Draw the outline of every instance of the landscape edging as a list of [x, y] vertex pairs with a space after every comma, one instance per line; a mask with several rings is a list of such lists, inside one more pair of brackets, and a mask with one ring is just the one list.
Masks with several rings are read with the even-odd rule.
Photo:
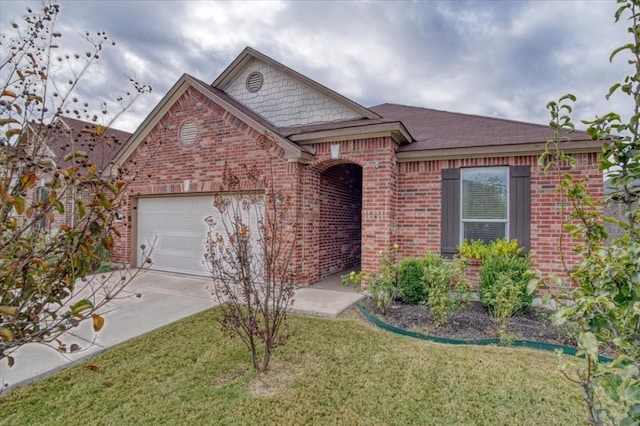
[[[389, 324], [381, 320], [368, 312], [362, 303], [358, 303], [359, 310], [369, 321], [378, 327], [393, 333], [419, 339], [443, 344], [456, 345], [477, 345], [481, 346], [494, 345], [502, 345], [501, 340], [496, 338], [492, 339], [468, 340], [450, 339], [418, 333], [403, 329]], [[529, 341], [525, 340], [514, 340], [509, 342], [509, 346], [520, 347], [542, 350], [553, 352], [560, 349], [565, 355], [577, 356], [578, 349], [573, 347], [549, 343]], [[608, 363], [613, 361], [613, 359], [600, 355], [599, 358], [600, 362]]]

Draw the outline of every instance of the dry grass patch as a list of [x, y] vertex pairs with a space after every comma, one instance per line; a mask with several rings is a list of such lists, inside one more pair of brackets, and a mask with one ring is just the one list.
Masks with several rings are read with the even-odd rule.
[[302, 377], [305, 371], [309, 371], [319, 367], [322, 363], [311, 354], [305, 354], [305, 358], [303, 363], [293, 362], [286, 363], [279, 359], [275, 358], [271, 360], [269, 370], [263, 373], [255, 375], [249, 382], [248, 390], [250, 395], [256, 397], [273, 397], [282, 395], [290, 389], [296, 381]]

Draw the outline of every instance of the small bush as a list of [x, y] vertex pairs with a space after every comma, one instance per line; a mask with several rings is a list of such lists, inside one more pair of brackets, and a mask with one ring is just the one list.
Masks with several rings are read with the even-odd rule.
[[480, 287], [479, 296], [481, 301], [494, 317], [508, 317], [526, 312], [530, 307], [535, 295], [527, 290], [528, 282], [536, 276], [531, 267], [529, 256], [522, 257], [515, 255], [495, 255], [486, 257], [483, 261], [480, 271]]
[[101, 246], [101, 244], [96, 244], [96, 246], [91, 253], [93, 253], [90, 262], [90, 270], [94, 272], [103, 272], [111, 270], [111, 263], [112, 255], [111, 251]]
[[386, 309], [390, 307], [397, 295], [397, 289], [395, 281], [390, 276], [383, 274], [377, 274], [375, 273], [370, 275], [370, 278], [367, 284], [367, 289], [376, 302], [377, 306], [383, 314], [386, 313]]
[[430, 254], [423, 260], [424, 268], [424, 276], [427, 295], [426, 305], [428, 306], [433, 319], [436, 324], [440, 325], [447, 322], [452, 315], [465, 299], [464, 297], [457, 297], [453, 290], [466, 294], [467, 290], [467, 283], [464, 277], [464, 263], [459, 259], [455, 259], [451, 261], [445, 260], [439, 256], [434, 254]]
[[487, 244], [480, 240], [474, 240], [470, 241], [464, 240], [462, 245], [458, 249], [460, 255], [466, 258], [473, 259], [482, 260], [488, 257], [499, 256], [518, 256], [522, 251], [524, 249], [518, 246], [517, 240], [512, 240], [500, 239]]
[[519, 247], [516, 240], [500, 239], [487, 244], [481, 241], [464, 241], [459, 248], [459, 253], [465, 258], [481, 260], [480, 275], [480, 287], [479, 296], [481, 301], [495, 318], [506, 318], [523, 313], [529, 309], [536, 294], [527, 291], [528, 282], [535, 277], [529, 257], [521, 255], [523, 249]]
[[427, 301], [427, 287], [425, 283], [425, 274], [424, 272], [426, 264], [424, 259], [412, 258], [405, 258], [400, 263], [398, 277], [398, 297], [406, 303], [416, 305]]
[[452, 261], [445, 260], [435, 254], [429, 254], [424, 258], [407, 258], [397, 263], [398, 245], [394, 245], [390, 252], [380, 252], [381, 264], [378, 270], [370, 273], [364, 272], [357, 273], [353, 272], [341, 277], [343, 285], [355, 285], [359, 291], [367, 291], [375, 301], [383, 316], [396, 298], [411, 304], [424, 304], [428, 306], [435, 322], [439, 324], [446, 322], [454, 311], [466, 298], [461, 296], [469, 294], [464, 276], [465, 263], [459, 258]]
[[378, 308], [384, 314], [386, 310], [398, 296], [398, 265], [396, 259], [399, 246], [395, 243], [391, 250], [387, 252], [380, 252], [381, 262], [380, 270], [371, 273], [363, 272], [357, 273], [353, 272], [340, 278], [344, 285], [352, 284], [356, 285], [359, 291], [367, 291], [376, 302]]

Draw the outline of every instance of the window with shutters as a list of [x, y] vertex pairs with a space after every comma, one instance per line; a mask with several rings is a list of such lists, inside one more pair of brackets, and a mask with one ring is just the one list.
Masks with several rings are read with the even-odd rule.
[[441, 184], [441, 255], [450, 257], [458, 253], [458, 247], [464, 239], [489, 241], [501, 238], [515, 239], [522, 248], [527, 252], [530, 246], [531, 206], [531, 166], [464, 168], [442, 169]]
[[509, 203], [508, 172], [508, 167], [484, 167], [482, 168], [469, 168], [461, 169], [460, 179], [461, 189], [461, 196], [460, 243], [464, 240], [480, 240], [486, 243], [509, 236], [508, 229], [508, 207]]

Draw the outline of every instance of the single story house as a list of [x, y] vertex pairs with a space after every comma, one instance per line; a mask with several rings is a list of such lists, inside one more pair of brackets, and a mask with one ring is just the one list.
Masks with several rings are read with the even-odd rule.
[[[137, 266], [141, 261], [138, 246], [155, 241], [152, 268], [192, 274], [207, 274], [202, 262], [207, 228], [203, 218], [214, 214], [211, 195], [221, 190], [223, 165], [255, 164], [273, 172], [276, 184], [291, 196], [299, 219], [296, 258], [298, 282], [306, 285], [359, 264], [363, 270], [372, 271], [378, 267], [381, 253], [398, 243], [400, 256], [419, 256], [428, 251], [452, 256], [463, 239], [515, 238], [532, 255], [534, 266], [543, 273], [562, 272], [558, 254], [559, 198], [555, 190], [559, 176], [553, 173], [546, 176], [536, 162], [552, 132], [547, 126], [394, 104], [364, 107], [255, 50], [247, 48], [210, 84], [185, 74], [172, 87], [114, 158], [114, 170], [134, 176], [122, 208], [123, 217], [114, 260]], [[596, 197], [602, 197], [602, 176], [596, 165], [602, 143], [593, 141], [583, 132], [576, 132], [569, 151], [576, 159], [575, 175], [589, 179], [589, 188]], [[276, 149], [264, 150], [259, 143], [266, 135], [276, 141]]]

